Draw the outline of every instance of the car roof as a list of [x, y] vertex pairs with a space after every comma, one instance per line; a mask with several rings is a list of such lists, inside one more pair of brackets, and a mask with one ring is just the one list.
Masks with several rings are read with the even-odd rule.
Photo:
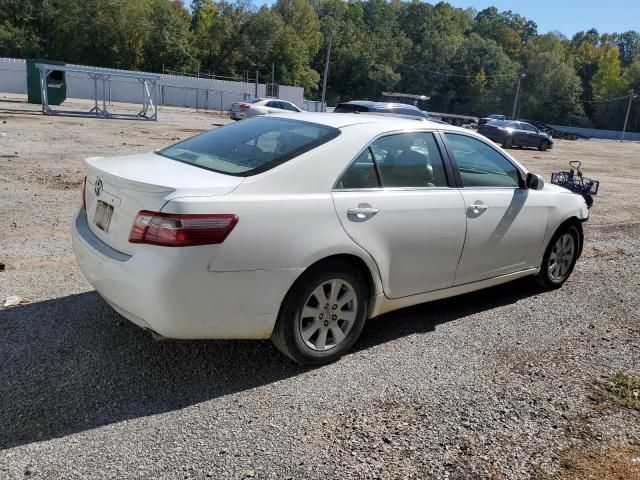
[[341, 128], [353, 125], [364, 124], [377, 124], [389, 126], [389, 130], [409, 128], [417, 128], [423, 126], [430, 128], [437, 128], [441, 130], [465, 130], [446, 124], [442, 124], [423, 117], [386, 115], [366, 112], [358, 113], [342, 113], [340, 114], [320, 112], [306, 112], [303, 117], [298, 113], [279, 113], [269, 115], [272, 117], [278, 117], [292, 119], [314, 123], [336, 128]]
[[418, 107], [409, 104], [389, 102], [380, 102], [364, 100], [354, 100], [346, 102], [342, 102], [339, 104], [348, 104], [366, 106], [372, 108], [380, 109], [391, 108], [407, 108], [414, 109], [420, 111]]
[[[422, 128], [426, 128], [446, 132], [457, 132], [474, 137], [486, 142], [486, 138], [479, 134], [464, 128], [447, 124], [437, 123], [427, 118], [421, 117], [413, 117], [408, 115], [398, 116], [365, 112], [361, 113], [345, 113], [339, 114], [324, 112], [307, 112], [302, 115], [298, 113], [285, 113], [269, 114], [268, 116], [318, 124], [340, 129], [342, 128], [360, 125], [369, 125], [380, 134], [402, 130], [408, 130]], [[516, 165], [524, 172], [528, 172], [525, 167], [507, 152], [503, 152]]]

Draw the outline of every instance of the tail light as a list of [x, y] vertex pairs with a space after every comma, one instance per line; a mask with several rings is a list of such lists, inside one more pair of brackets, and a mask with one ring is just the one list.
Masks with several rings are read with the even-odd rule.
[[220, 244], [224, 241], [234, 228], [238, 221], [238, 216], [231, 214], [175, 214], [155, 212], [143, 210], [138, 213], [134, 221], [129, 238], [129, 242], [174, 247]]
[[242, 103], [244, 104], [240, 104], [239, 108], [242, 110], [246, 110], [250, 108], [251, 106], [250, 104]]
[[86, 210], [86, 185], [87, 177], [85, 176], [82, 182], [82, 205], [84, 210]]

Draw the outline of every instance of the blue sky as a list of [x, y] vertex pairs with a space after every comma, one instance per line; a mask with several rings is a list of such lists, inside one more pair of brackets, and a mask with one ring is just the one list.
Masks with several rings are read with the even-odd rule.
[[450, 4], [462, 8], [472, 7], [481, 10], [490, 6], [494, 6], [500, 10], [511, 10], [537, 23], [539, 32], [559, 31], [569, 37], [579, 31], [594, 27], [601, 33], [623, 32], [629, 30], [640, 31], [640, 0], [524, 0], [518, 1], [510, 0], [448, 0]]
[[[581, 30], [587, 30], [594, 27], [601, 33], [623, 32], [629, 30], [640, 30], [640, 0], [514, 0], [447, 0], [450, 4], [462, 8], [472, 7], [479, 10], [495, 5], [500, 11], [511, 10], [524, 16], [537, 23], [539, 32], [559, 31], [569, 37]], [[271, 5], [276, 0], [253, 0], [256, 5], [266, 4]], [[190, 6], [191, 0], [183, 0], [184, 4]], [[432, 0], [428, 3], [436, 4], [438, 0]]]

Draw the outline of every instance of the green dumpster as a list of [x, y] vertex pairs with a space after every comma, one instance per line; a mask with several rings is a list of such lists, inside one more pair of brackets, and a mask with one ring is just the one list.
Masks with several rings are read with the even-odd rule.
[[[35, 64], [44, 63], [54, 65], [66, 65], [62, 62], [37, 59], [27, 59], [27, 83], [28, 103], [42, 104], [40, 80], [40, 71]], [[66, 98], [66, 79], [64, 71], [58, 71], [54, 70], [49, 75], [47, 79], [47, 97], [49, 105], [60, 105]]]

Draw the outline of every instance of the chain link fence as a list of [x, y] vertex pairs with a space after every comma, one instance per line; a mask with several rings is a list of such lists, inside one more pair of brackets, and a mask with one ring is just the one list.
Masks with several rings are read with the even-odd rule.
[[232, 103], [240, 101], [244, 101], [252, 98], [252, 94], [247, 92], [235, 92], [203, 88], [195, 87], [181, 87], [165, 85], [161, 85], [159, 99], [160, 105], [175, 106], [179, 106], [187, 108], [193, 108], [197, 111], [209, 111], [223, 113], [228, 112], [231, 108]]

